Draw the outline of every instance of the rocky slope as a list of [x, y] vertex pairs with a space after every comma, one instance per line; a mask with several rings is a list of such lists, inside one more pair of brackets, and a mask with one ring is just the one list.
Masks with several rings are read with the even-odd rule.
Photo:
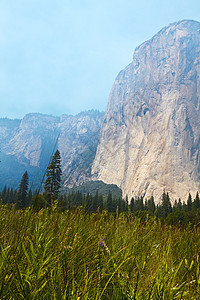
[[154, 195], [157, 203], [164, 189], [174, 199], [180, 198], [186, 201], [189, 191], [194, 195], [200, 186], [200, 101], [200, 22], [185, 20], [166, 26], [152, 38], [135, 49], [132, 63], [119, 73], [112, 87], [101, 132], [101, 138], [93, 165], [92, 172], [94, 177], [107, 183], [113, 183], [122, 188], [124, 195], [132, 196], [143, 195], [147, 197]]
[[61, 153], [64, 185], [69, 187], [73, 187], [75, 185], [79, 185], [91, 179], [91, 169], [92, 165], [96, 152], [97, 146], [99, 142], [100, 134], [100, 129], [102, 121], [104, 114], [97, 111], [87, 111], [89, 112], [79, 114], [71, 117], [64, 115], [61, 118], [59, 126], [60, 132], [60, 136], [58, 142], [58, 147]]
[[75, 184], [79, 184], [91, 179], [91, 166], [94, 159], [99, 138], [100, 128], [104, 114], [97, 111], [93, 111], [84, 112], [74, 116], [63, 115], [60, 117], [55, 117], [47, 115], [37, 114], [28, 114], [21, 120], [0, 119], [0, 141], [1, 149], [0, 158], [1, 162], [0, 183], [0, 189], [6, 184], [9, 186], [17, 187], [25, 170], [29, 172], [30, 183], [36, 186], [40, 183], [45, 170], [48, 165], [52, 152], [57, 141], [58, 147], [61, 153], [63, 176], [63, 181], [64, 185], [71, 187]]

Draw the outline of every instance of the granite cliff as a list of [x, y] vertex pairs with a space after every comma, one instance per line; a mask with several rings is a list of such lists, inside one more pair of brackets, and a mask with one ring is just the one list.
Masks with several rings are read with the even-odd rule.
[[163, 190], [169, 193], [172, 199], [182, 198], [185, 202], [190, 191], [194, 195], [200, 188], [200, 22], [184, 20], [171, 24], [164, 28], [153, 37], [135, 49], [132, 62], [123, 70], [119, 73], [112, 87], [101, 131], [101, 137], [92, 169], [93, 177], [108, 183], [113, 183], [121, 187], [124, 195], [149, 197], [153, 195], [158, 203]]
[[80, 184], [91, 179], [91, 167], [95, 156], [97, 145], [99, 141], [100, 128], [104, 113], [92, 110], [91, 111], [83, 112], [75, 116], [62, 115], [61, 117], [57, 117], [35, 113], [33, 114], [28, 114], [21, 120], [0, 119], [0, 141], [1, 149], [0, 158], [1, 162], [0, 183], [0, 189], [6, 184], [15, 188], [17, 187], [25, 170], [27, 170], [30, 178], [30, 184], [38, 186], [49, 163], [50, 158], [56, 142], [61, 154], [63, 175], [63, 185], [70, 187]]

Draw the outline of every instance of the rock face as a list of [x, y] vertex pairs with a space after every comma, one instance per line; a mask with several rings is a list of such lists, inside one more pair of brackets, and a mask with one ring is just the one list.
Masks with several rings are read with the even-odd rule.
[[100, 128], [104, 113], [92, 110], [73, 116], [62, 115], [61, 117], [55, 117], [47, 115], [37, 114], [28, 114], [21, 120], [0, 119], [0, 141], [1, 149], [0, 158], [1, 162], [0, 183], [0, 189], [6, 184], [15, 188], [18, 187], [19, 183], [24, 172], [27, 170], [30, 178], [30, 184], [38, 186], [49, 163], [49, 161], [57, 140], [57, 146], [60, 151], [61, 155], [63, 175], [63, 184], [70, 187], [84, 182], [90, 180], [91, 174], [91, 167], [95, 156], [97, 145], [99, 141]]
[[100, 134], [100, 129], [102, 122], [104, 114], [97, 111], [87, 111], [79, 114], [75, 116], [70, 116], [62, 115], [59, 126], [60, 130], [60, 135], [58, 143], [58, 147], [61, 153], [62, 162], [63, 180], [64, 186], [72, 187], [75, 185], [79, 185], [87, 181], [91, 181], [91, 169], [92, 165], [96, 152], [97, 146], [99, 142]]
[[92, 171], [94, 178], [109, 183], [113, 183], [121, 187], [124, 195], [149, 197], [153, 195], [158, 203], [164, 188], [173, 200], [180, 197], [182, 201], [186, 201], [190, 191], [193, 196], [200, 188], [200, 22], [185, 20], [166, 26], [152, 38], [135, 49], [132, 63], [119, 73], [112, 87], [101, 131], [101, 138], [93, 165]]

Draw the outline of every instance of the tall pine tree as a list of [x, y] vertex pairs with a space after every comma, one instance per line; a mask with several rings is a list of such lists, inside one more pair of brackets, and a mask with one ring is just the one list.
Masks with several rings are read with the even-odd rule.
[[54, 155], [50, 164], [47, 169], [46, 175], [46, 179], [44, 187], [45, 191], [45, 197], [48, 204], [49, 205], [53, 204], [54, 202], [58, 197], [59, 191], [61, 184], [61, 178], [62, 174], [61, 167], [61, 159], [59, 150], [57, 150]]
[[190, 211], [192, 210], [192, 198], [190, 193], [189, 193], [187, 201], [187, 210]]
[[155, 205], [154, 198], [152, 195], [151, 197], [147, 202], [147, 210], [153, 215], [154, 215], [156, 207]]
[[160, 210], [161, 208], [160, 213], [161, 213], [160, 217], [162, 217], [166, 218], [168, 215], [168, 214], [172, 212], [172, 208], [168, 192], [166, 195], [165, 190], [162, 196], [161, 205]]
[[200, 201], [199, 194], [197, 191], [196, 196], [195, 198], [192, 206], [195, 211], [197, 209], [200, 208]]
[[23, 208], [27, 206], [27, 201], [28, 185], [28, 174], [26, 170], [22, 177], [17, 194], [17, 200], [16, 207], [19, 208]]

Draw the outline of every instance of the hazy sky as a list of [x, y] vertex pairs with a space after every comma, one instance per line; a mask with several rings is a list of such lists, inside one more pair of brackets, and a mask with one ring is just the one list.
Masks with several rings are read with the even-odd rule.
[[0, 96], [1, 102], [0, 117], [21, 118], [28, 112], [38, 112], [56, 115], [67, 114], [75, 114], [83, 110], [93, 109], [105, 110], [110, 90], [118, 72], [131, 62], [135, 47], [151, 37], [163, 27], [175, 21], [183, 19], [192, 19], [200, 21], [200, 0], [186, 0], [98, 0], [0, 0]]

